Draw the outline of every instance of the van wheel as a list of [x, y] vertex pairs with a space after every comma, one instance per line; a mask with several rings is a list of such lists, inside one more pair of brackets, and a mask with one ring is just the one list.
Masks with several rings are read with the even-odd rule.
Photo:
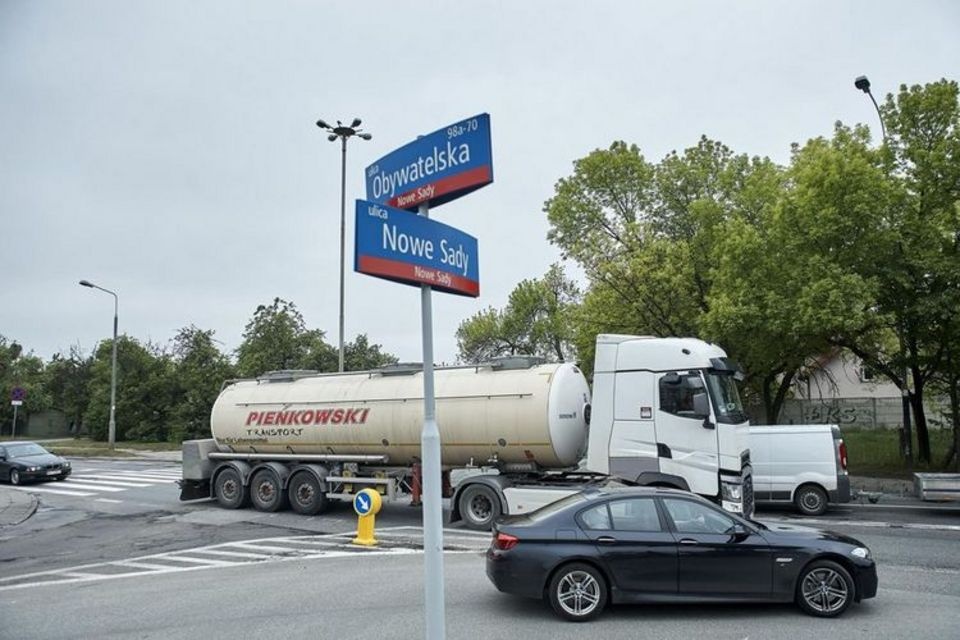
[[478, 530], [490, 530], [493, 524], [501, 514], [501, 508], [499, 499], [494, 490], [484, 485], [478, 484], [473, 484], [464, 489], [459, 498], [458, 502], [460, 514], [466, 526], [471, 529]]
[[826, 492], [820, 487], [816, 485], [805, 485], [799, 488], [795, 495], [794, 502], [796, 509], [802, 514], [808, 516], [816, 516], [821, 515], [827, 510], [828, 502], [828, 497]]

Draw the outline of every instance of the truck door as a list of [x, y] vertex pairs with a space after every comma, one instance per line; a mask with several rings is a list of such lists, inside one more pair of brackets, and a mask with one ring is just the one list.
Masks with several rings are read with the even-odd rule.
[[685, 479], [691, 491], [706, 496], [715, 496], [719, 494], [718, 477], [719, 462], [716, 424], [711, 414], [706, 420], [695, 405], [696, 397], [707, 392], [700, 371], [682, 371], [656, 374], [656, 444], [661, 473], [679, 476]]

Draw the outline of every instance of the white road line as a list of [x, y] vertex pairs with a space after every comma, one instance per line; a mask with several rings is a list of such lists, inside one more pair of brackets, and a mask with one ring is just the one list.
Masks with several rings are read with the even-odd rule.
[[176, 552], [165, 556], [160, 556], [159, 559], [190, 563], [201, 565], [222, 566], [231, 566], [243, 563], [205, 558], [199, 558], [186, 555], [182, 555], [188, 552]]
[[274, 557], [268, 554], [260, 554], [249, 552], [232, 551], [220, 549], [205, 549], [199, 550], [195, 549], [190, 552], [197, 553], [220, 555], [238, 557], [243, 557], [253, 559], [265, 560]]
[[105, 492], [121, 492], [127, 490], [121, 487], [107, 486], [88, 484], [68, 480], [64, 482], [64, 486], [71, 488], [76, 488], [81, 490], [85, 490]]
[[287, 547], [271, 546], [257, 543], [235, 542], [227, 546], [238, 547], [245, 549], [257, 550], [260, 549], [275, 552], [298, 553], [306, 550]]
[[104, 479], [100, 476], [80, 476], [74, 475], [73, 478], [82, 482], [110, 486], [115, 486], [131, 488], [141, 488], [153, 486], [148, 483], [137, 483], [133, 482], [107, 479]]
[[113, 479], [122, 480], [136, 481], [140, 480], [144, 481], [163, 482], [173, 482], [180, 477], [165, 476], [150, 474], [134, 474], [118, 473], [111, 474]]
[[28, 492], [50, 493], [52, 494], [82, 497], [89, 497], [95, 495], [94, 493], [75, 491], [35, 487], [11, 487], [17, 490]]
[[902, 529], [960, 532], [960, 525], [933, 524], [923, 523], [906, 523], [871, 521], [858, 521], [805, 518], [803, 519], [762, 519], [770, 522], [802, 526], [813, 525], [822, 527], [835, 526], [874, 528]]
[[138, 568], [145, 569], [149, 571], [186, 569], [186, 567], [161, 564], [156, 564], [139, 561], [130, 560], [128, 561], [121, 561], [110, 563], [116, 566], [125, 567]]
[[98, 498], [94, 500], [96, 501], [94, 502], [100, 502], [117, 504], [121, 504], [123, 501], [119, 500], [103, 498]]

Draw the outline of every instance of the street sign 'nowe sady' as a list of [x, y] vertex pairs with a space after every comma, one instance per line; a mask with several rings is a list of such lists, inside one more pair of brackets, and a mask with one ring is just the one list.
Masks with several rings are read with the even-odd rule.
[[355, 271], [401, 283], [418, 286], [426, 284], [437, 290], [472, 297], [479, 296], [478, 246], [476, 238], [434, 220], [373, 202], [358, 200], [356, 206]]
[[366, 184], [367, 200], [407, 210], [413, 210], [425, 203], [432, 207], [448, 202], [493, 182], [490, 124], [489, 114], [484, 113], [447, 126], [399, 148], [370, 165], [366, 170]]

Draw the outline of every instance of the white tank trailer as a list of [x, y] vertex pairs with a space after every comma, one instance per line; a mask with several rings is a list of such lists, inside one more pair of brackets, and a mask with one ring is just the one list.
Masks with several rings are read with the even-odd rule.
[[[689, 490], [711, 499], [732, 512], [752, 513], [752, 481], [747, 434], [748, 424], [734, 383], [739, 371], [720, 348], [696, 339], [601, 335], [597, 337], [592, 395], [582, 371], [573, 364], [546, 364], [538, 358], [512, 357], [478, 365], [437, 368], [435, 383], [445, 498], [449, 498], [450, 519], [478, 529], [488, 529], [500, 514], [524, 514], [576, 491], [620, 481]], [[302, 514], [321, 514], [334, 499], [350, 499], [362, 488], [376, 488], [387, 501], [403, 499], [418, 505], [421, 492], [420, 441], [423, 419], [423, 378], [421, 365], [398, 365], [374, 371], [334, 374], [297, 371], [273, 372], [258, 378], [226, 382], [211, 411], [212, 439], [183, 442], [182, 500], [214, 498], [224, 507], [275, 511], [288, 506]]]

